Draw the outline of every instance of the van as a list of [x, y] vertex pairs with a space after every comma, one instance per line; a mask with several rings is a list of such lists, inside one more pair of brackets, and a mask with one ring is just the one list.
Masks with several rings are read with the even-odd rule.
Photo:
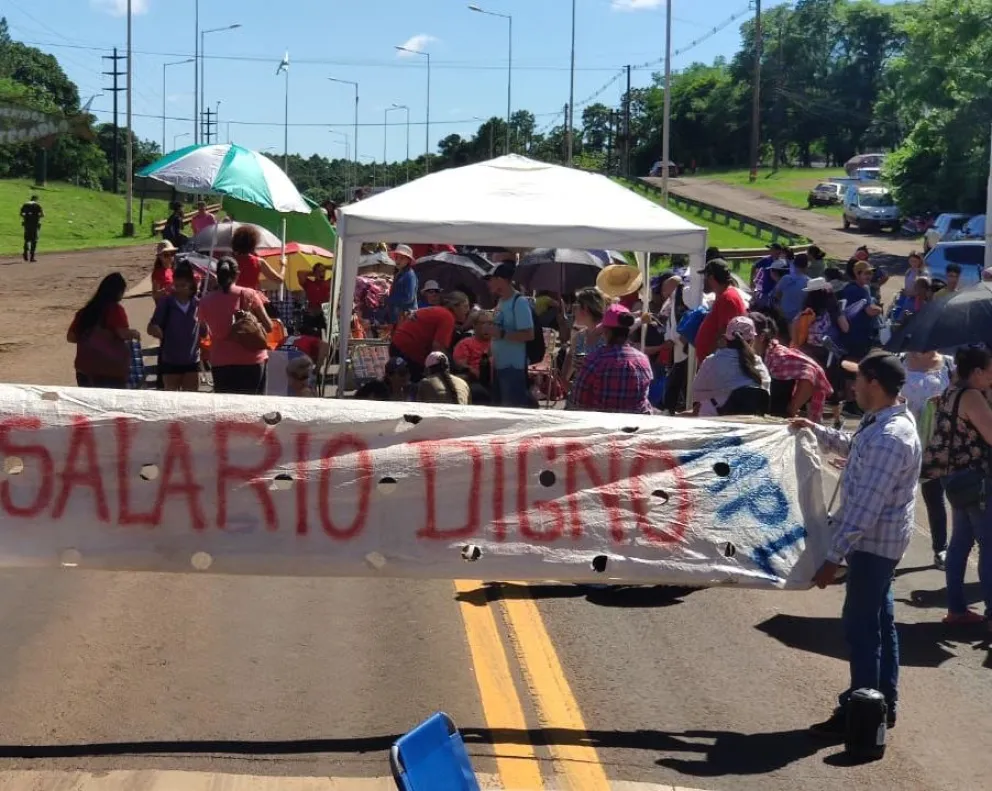
[[843, 211], [843, 226], [846, 231], [853, 225], [863, 230], [890, 228], [894, 231], [899, 231], [901, 224], [899, 209], [890, 190], [881, 186], [850, 186], [844, 198]]

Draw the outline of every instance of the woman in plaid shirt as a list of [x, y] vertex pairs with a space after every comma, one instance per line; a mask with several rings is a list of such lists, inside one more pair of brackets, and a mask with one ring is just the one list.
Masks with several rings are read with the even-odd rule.
[[652, 412], [648, 399], [648, 393], [653, 374], [650, 362], [645, 354], [630, 345], [629, 336], [635, 318], [626, 307], [615, 303], [607, 309], [599, 328], [606, 332], [606, 345], [590, 353], [575, 380], [568, 398], [568, 409], [610, 412], [648, 414]]

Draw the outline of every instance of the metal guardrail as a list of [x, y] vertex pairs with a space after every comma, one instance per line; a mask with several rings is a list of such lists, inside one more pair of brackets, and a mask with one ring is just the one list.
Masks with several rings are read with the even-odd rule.
[[[160, 236], [166, 225], [168, 220], [166, 219], [153, 222], [152, 227], [152, 236]], [[222, 203], [216, 203], [205, 206], [208, 213], [215, 214], [222, 209]], [[196, 210], [192, 210], [184, 214], [184, 221], [188, 223], [196, 213]]]
[[[679, 194], [669, 187], [669, 201], [677, 207], [697, 213], [701, 217], [730, 227], [733, 223], [741, 233], [749, 233], [748, 228], [753, 229], [753, 234], [758, 240], [768, 236], [769, 243], [778, 242], [785, 244], [800, 252], [799, 246], [808, 246], [809, 240], [776, 225], [759, 220], [700, 201]], [[660, 196], [662, 190], [655, 185], [641, 179], [629, 182], [633, 189]], [[749, 256], [725, 256], [743, 258]]]

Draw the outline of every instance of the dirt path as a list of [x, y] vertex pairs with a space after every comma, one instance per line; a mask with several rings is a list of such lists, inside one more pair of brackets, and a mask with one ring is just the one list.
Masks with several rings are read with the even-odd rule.
[[[851, 257], [858, 246], [867, 245], [876, 264], [884, 266], [894, 274], [905, 270], [907, 256], [915, 250], [921, 249], [921, 241], [908, 239], [892, 232], [870, 233], [843, 230], [839, 218], [806, 209], [800, 209], [746, 188], [728, 185], [718, 181], [703, 178], [673, 179], [669, 185], [673, 193], [789, 229], [812, 240], [828, 253], [829, 257], [845, 260]], [[660, 186], [661, 180], [648, 178], [648, 182]]]
[[[25, 263], [19, 258], [0, 256], [0, 381], [11, 383], [54, 384], [70, 385], [75, 383], [73, 369], [74, 347], [65, 341], [65, 334], [74, 314], [92, 294], [101, 279], [112, 271], [122, 272], [130, 287], [140, 283], [151, 270], [154, 254], [153, 246], [133, 247], [44, 255], [34, 264]], [[151, 296], [138, 296], [124, 301], [131, 325], [143, 332], [152, 312]]]

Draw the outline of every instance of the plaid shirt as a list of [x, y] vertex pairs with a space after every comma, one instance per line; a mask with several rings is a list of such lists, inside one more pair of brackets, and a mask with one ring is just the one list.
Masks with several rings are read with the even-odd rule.
[[826, 450], [845, 456], [848, 460], [841, 479], [842, 506], [834, 522], [836, 528], [827, 559], [836, 564], [854, 551], [861, 551], [900, 561], [909, 544], [914, 526], [916, 489], [920, 474], [922, 453], [915, 422], [903, 403], [866, 416], [854, 435], [821, 426], [813, 428], [818, 440]]
[[602, 346], [589, 354], [570, 391], [568, 404], [570, 408], [606, 412], [650, 414], [651, 408], [648, 399], [648, 391], [654, 374], [647, 356], [629, 344]]
[[764, 358], [767, 369], [772, 379], [782, 381], [810, 381], [813, 385], [813, 391], [808, 408], [808, 418], [817, 423], [822, 419], [825, 400], [834, 391], [822, 367], [809, 357], [797, 350], [784, 346], [776, 340], [771, 340]]

